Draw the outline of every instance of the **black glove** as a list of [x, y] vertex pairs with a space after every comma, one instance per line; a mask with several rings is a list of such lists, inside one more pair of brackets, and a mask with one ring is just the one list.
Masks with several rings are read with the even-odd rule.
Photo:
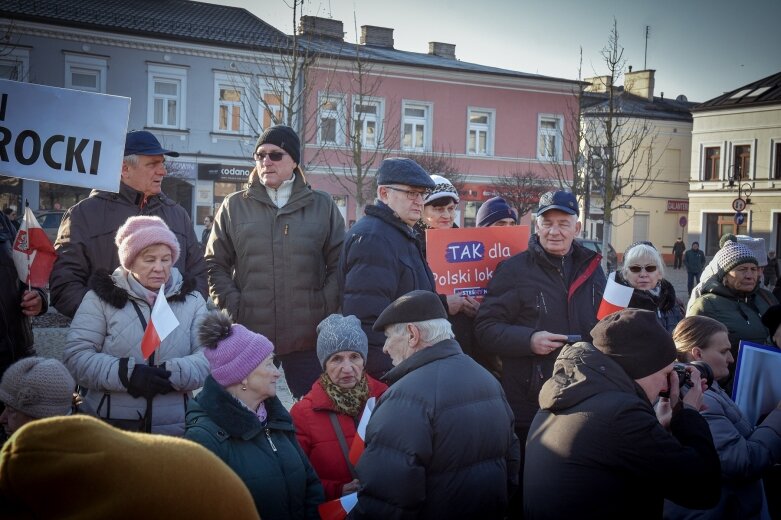
[[162, 368], [141, 364], [136, 364], [129, 379], [127, 377], [127, 358], [121, 358], [120, 361], [119, 373], [121, 382], [127, 387], [129, 394], [133, 397], [143, 397], [150, 399], [159, 394], [166, 394], [173, 390], [173, 388], [169, 380], [171, 372]]

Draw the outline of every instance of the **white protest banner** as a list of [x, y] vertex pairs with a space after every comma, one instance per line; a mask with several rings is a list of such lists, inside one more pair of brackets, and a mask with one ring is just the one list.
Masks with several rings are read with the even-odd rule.
[[8, 176], [115, 192], [119, 190], [120, 176], [130, 104], [129, 98], [79, 91], [0, 79], [0, 174]]
[[733, 385], [733, 399], [745, 417], [752, 425], [756, 425], [759, 418], [773, 410], [781, 400], [781, 350], [773, 346], [763, 345], [745, 341], [740, 341], [739, 350]]

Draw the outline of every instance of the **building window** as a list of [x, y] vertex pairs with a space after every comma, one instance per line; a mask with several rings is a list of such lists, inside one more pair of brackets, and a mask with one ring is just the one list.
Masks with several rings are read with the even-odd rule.
[[538, 148], [537, 155], [539, 160], [550, 161], [561, 160], [562, 156], [562, 118], [558, 116], [546, 115], [540, 115], [538, 121]]
[[708, 147], [704, 149], [704, 157], [703, 180], [708, 181], [717, 180], [719, 179], [720, 165], [720, 147]]
[[774, 146], [774, 162], [773, 179], [777, 180], [781, 180], [781, 142], [776, 142]]
[[382, 100], [373, 100], [363, 97], [359, 100], [354, 99], [353, 110], [353, 123], [354, 137], [360, 142], [363, 147], [370, 148], [378, 148], [382, 145], [382, 141], [381, 137], [384, 112], [384, 105]]
[[739, 180], [745, 180], [750, 178], [750, 171], [751, 149], [751, 145], [736, 145], [734, 148], [733, 164], [734, 174]]
[[321, 95], [319, 107], [319, 144], [344, 145], [344, 133], [342, 130], [344, 100], [341, 96], [329, 95]]
[[14, 48], [0, 52], [0, 79], [5, 79], [17, 81], [28, 81], [29, 61], [29, 49], [24, 49]]
[[493, 144], [494, 122], [495, 112], [492, 110], [469, 108], [468, 114], [467, 155], [493, 155]]
[[173, 67], [148, 64], [148, 91], [149, 95], [147, 117], [147, 126], [165, 128], [186, 129], [186, 114], [187, 70], [181, 67]]
[[283, 124], [285, 120], [285, 116], [283, 99], [283, 95], [275, 90], [269, 85], [262, 81], [259, 89], [260, 95], [260, 106], [258, 112], [261, 116], [259, 123], [262, 131], [276, 124]]
[[402, 111], [402, 149], [408, 151], [425, 151], [431, 148], [430, 138], [431, 132], [431, 118], [432, 106], [428, 104], [409, 102], [403, 102]]
[[89, 56], [70, 54], [65, 54], [65, 87], [68, 88], [92, 92], [102, 93], [106, 93], [107, 69], [108, 71], [107, 59]]
[[244, 117], [244, 109], [243, 105], [246, 100], [246, 94], [243, 86], [239, 86], [226, 75], [217, 74], [215, 78], [215, 112], [214, 131], [223, 133], [246, 134], [247, 123]]

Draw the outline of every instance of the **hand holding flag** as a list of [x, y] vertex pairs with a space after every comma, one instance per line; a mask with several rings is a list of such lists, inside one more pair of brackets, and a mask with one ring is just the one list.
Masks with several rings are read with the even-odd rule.
[[165, 285], [163, 284], [160, 289], [151, 313], [150, 319], [141, 342], [142, 355], [145, 360], [149, 358], [154, 351], [160, 346], [162, 341], [179, 325], [178, 320], [167, 302], [164, 292]]

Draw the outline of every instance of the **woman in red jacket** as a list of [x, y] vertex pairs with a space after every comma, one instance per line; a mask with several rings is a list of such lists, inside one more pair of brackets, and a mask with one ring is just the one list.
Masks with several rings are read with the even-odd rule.
[[291, 413], [299, 442], [321, 480], [328, 501], [359, 490], [359, 483], [347, 455], [354, 439], [359, 421], [369, 398], [378, 397], [387, 389], [386, 385], [367, 375], [365, 369], [368, 341], [359, 321], [355, 316], [344, 316], [332, 314], [318, 325], [317, 356], [324, 371], [308, 393], [291, 408]]

